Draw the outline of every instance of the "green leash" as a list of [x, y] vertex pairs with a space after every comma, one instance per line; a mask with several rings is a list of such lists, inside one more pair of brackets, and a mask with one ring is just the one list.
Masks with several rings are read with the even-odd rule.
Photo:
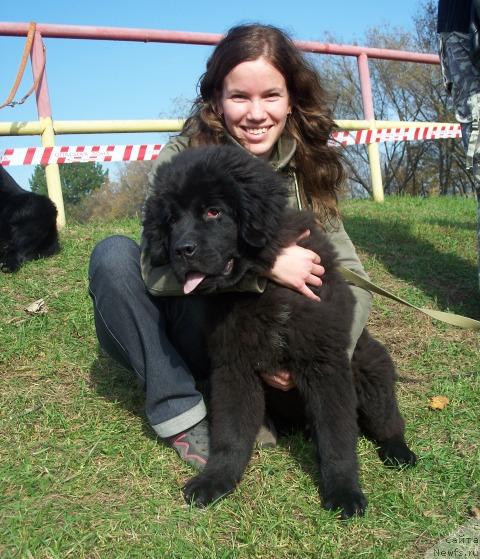
[[342, 266], [339, 269], [345, 280], [357, 286], [374, 292], [415, 309], [435, 319], [461, 328], [475, 330], [480, 330], [480, 321], [475, 320], [467, 317], [430, 309], [417, 307], [405, 300], [381, 288], [350, 270]]

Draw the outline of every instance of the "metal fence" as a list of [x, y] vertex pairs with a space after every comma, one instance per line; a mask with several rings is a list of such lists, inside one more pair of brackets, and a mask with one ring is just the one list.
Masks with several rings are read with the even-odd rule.
[[[48, 87], [48, 72], [43, 38], [149, 42], [200, 45], [216, 45], [222, 36], [217, 34], [140, 29], [41, 24], [35, 24], [30, 54], [32, 70], [36, 87], [36, 97], [38, 121], [22, 122], [0, 122], [0, 136], [40, 135], [42, 144], [46, 148], [54, 148], [56, 135], [77, 133], [81, 134], [121, 132], [172, 132], [180, 130], [182, 122], [178, 120], [58, 121], [53, 120]], [[329, 55], [350, 56], [357, 59], [360, 86], [365, 120], [359, 121], [336, 120], [338, 127], [345, 130], [365, 130], [374, 131], [394, 128], [425, 129], [453, 128], [441, 123], [416, 123], [375, 121], [369, 66], [369, 58], [428, 64], [440, 64], [438, 55], [367, 47], [302, 41], [295, 41], [296, 46], [305, 52]], [[383, 201], [383, 190], [378, 141], [378, 135], [370, 134], [367, 138], [373, 197], [378, 201]], [[49, 196], [57, 206], [60, 228], [65, 224], [65, 217], [58, 162], [45, 164], [48, 192]], [[32, 24], [0, 22], [0, 36], [10, 36], [15, 37], [32, 35]]]

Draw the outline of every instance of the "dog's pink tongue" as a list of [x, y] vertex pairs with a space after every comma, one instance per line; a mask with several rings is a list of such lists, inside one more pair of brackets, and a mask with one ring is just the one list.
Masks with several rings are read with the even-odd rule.
[[192, 292], [203, 280], [207, 276], [199, 272], [191, 272], [186, 275], [184, 286], [183, 285], [184, 294], [188, 294]]

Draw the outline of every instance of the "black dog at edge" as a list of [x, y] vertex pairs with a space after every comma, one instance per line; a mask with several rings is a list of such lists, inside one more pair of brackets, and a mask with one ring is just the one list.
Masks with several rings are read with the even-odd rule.
[[51, 200], [44, 196], [23, 190], [2, 166], [0, 166], [0, 269], [4, 272], [16, 272], [25, 261], [51, 256], [60, 251], [56, 222], [57, 216], [57, 209]]
[[[268, 282], [264, 293], [222, 292], [205, 297], [207, 307], [205, 328], [211, 362], [210, 456], [205, 469], [185, 485], [184, 494], [187, 501], [204, 506], [232, 492], [241, 479], [251, 455], [256, 435], [264, 418], [266, 394], [279, 393], [263, 384], [258, 373], [286, 370], [292, 374], [297, 388], [281, 395], [286, 404], [279, 410], [283, 420], [295, 409], [295, 398], [301, 402], [316, 450], [320, 475], [320, 489], [324, 507], [330, 510], [340, 509], [342, 518], [364, 513], [367, 501], [359, 485], [356, 446], [359, 430], [376, 443], [380, 457], [387, 465], [398, 466], [414, 465], [417, 459], [404, 440], [404, 423], [397, 405], [394, 389], [395, 373], [393, 364], [386, 350], [365, 330], [359, 340], [351, 364], [347, 355], [354, 302], [351, 292], [338, 271], [332, 246], [315, 223], [313, 213], [286, 210], [286, 189], [281, 177], [266, 164], [238, 148], [223, 146], [187, 150], [157, 170], [154, 193], [147, 202], [144, 217], [144, 231], [153, 264], [161, 265], [170, 262], [185, 291], [206, 294], [235, 285], [248, 272], [260, 274], [271, 268], [280, 250], [293, 242], [308, 228], [312, 234], [300, 244], [320, 254], [326, 271], [320, 288], [314, 290], [322, 300], [317, 303], [290, 289]], [[299, 423], [296, 413], [291, 423]]]

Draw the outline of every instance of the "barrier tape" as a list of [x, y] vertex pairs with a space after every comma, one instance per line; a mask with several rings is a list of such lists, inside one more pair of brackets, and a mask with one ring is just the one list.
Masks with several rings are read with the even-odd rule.
[[434, 126], [419, 128], [391, 128], [353, 131], [337, 131], [332, 134], [332, 139], [329, 143], [335, 143], [344, 146], [385, 142], [409, 141], [457, 138], [461, 138], [461, 129], [460, 124], [451, 124], [449, 125]]
[[[0, 165], [4, 166], [27, 165], [46, 165], [56, 163], [60, 164], [88, 162], [148, 161], [156, 159], [163, 146], [159, 144], [143, 144], [139, 145], [111, 145], [77, 146], [36, 147], [22, 148], [10, 148], [0, 151]], [[329, 141], [330, 145], [340, 145], [344, 147], [353, 145], [388, 142], [426, 140], [456, 138], [461, 138], [461, 129], [459, 124], [449, 124], [451, 125], [434, 126], [419, 128], [392, 128], [351, 131], [334, 131]]]
[[141, 145], [112, 145], [78, 146], [35, 147], [25, 148], [11, 148], [0, 151], [0, 164], [4, 166], [15, 165], [46, 165], [56, 163], [61, 164], [70, 163], [93, 162], [134, 161], [155, 160], [163, 146], [159, 144], [143, 144]]

